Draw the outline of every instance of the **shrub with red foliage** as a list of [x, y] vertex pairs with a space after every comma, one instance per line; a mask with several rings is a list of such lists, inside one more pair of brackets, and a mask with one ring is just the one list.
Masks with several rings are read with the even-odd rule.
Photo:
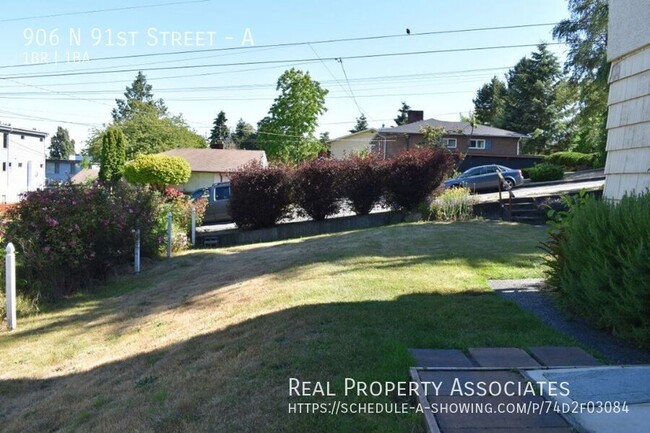
[[450, 172], [455, 162], [451, 153], [447, 149], [428, 147], [423, 147], [410, 150], [399, 154], [392, 160], [388, 164], [386, 180], [387, 201], [394, 209], [413, 210], [433, 191], [440, 185], [446, 174]]
[[244, 229], [253, 229], [273, 226], [279, 220], [286, 215], [290, 202], [290, 190], [289, 179], [286, 168], [281, 166], [264, 167], [258, 162], [253, 162], [244, 166], [233, 175], [230, 180], [231, 195], [230, 200], [230, 215], [238, 227]]
[[376, 155], [372, 154], [367, 156], [354, 156], [342, 162], [340, 174], [341, 193], [349, 202], [351, 207], [357, 215], [367, 215], [372, 209], [381, 199], [385, 184], [386, 168], [387, 164]]
[[340, 161], [328, 159], [318, 158], [306, 162], [296, 169], [292, 177], [292, 182], [294, 198], [295, 202], [302, 207], [310, 217], [317, 221], [324, 220], [327, 216], [332, 215], [338, 212], [340, 208], [340, 181], [341, 165]]

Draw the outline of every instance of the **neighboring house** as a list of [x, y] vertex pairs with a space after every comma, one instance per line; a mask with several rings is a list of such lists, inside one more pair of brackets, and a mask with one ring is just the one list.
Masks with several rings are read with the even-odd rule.
[[331, 140], [328, 144], [331, 156], [336, 159], [344, 159], [352, 155], [370, 151], [371, 149], [371, 142], [378, 130], [372, 128], [353, 133], [340, 137]]
[[499, 164], [514, 168], [522, 168], [531, 166], [543, 158], [521, 154], [521, 140], [528, 135], [483, 125], [473, 125], [469, 122], [442, 121], [435, 119], [422, 120], [423, 111], [410, 111], [409, 116], [409, 123], [399, 126], [379, 129], [371, 144], [373, 151], [381, 155], [386, 159], [390, 159], [404, 151], [418, 146], [423, 140], [422, 127], [426, 125], [444, 128], [443, 145], [453, 153], [461, 153], [466, 156], [460, 167], [461, 171], [475, 166], [490, 164]]
[[47, 133], [31, 130], [16, 128], [6, 125], [0, 125], [0, 133], [2, 133], [2, 148], [0, 152], [0, 160], [2, 167], [0, 174], [0, 203], [14, 203], [19, 201], [21, 193], [44, 187], [46, 180], [45, 172], [46, 146], [45, 140]]
[[46, 179], [48, 184], [54, 183], [67, 182], [83, 168], [81, 167], [83, 158], [81, 155], [74, 155], [67, 159], [46, 159]]
[[200, 188], [204, 188], [216, 183], [229, 180], [232, 173], [236, 171], [241, 167], [253, 161], [258, 161], [264, 166], [268, 165], [265, 151], [249, 150], [215, 149], [179, 148], [163, 152], [164, 155], [176, 156], [181, 157], [187, 160], [191, 167], [192, 173], [188, 182], [179, 186], [182, 191], [187, 192], [192, 192]]
[[650, 189], [650, 26], [650, 8], [647, 0], [610, 0], [609, 7], [608, 42], [607, 52], [608, 60], [612, 62], [609, 78], [609, 109], [607, 126], [608, 130], [604, 196], [617, 201], [627, 193], [642, 193]]

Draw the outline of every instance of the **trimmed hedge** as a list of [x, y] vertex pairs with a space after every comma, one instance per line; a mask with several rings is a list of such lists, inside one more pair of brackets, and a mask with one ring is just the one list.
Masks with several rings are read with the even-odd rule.
[[411, 211], [416, 209], [442, 182], [448, 173], [453, 169], [455, 162], [451, 153], [446, 149], [430, 147], [423, 147], [410, 150], [399, 154], [392, 160], [388, 162], [386, 180], [386, 199], [392, 208]]
[[342, 162], [341, 170], [341, 193], [349, 202], [351, 207], [357, 215], [367, 215], [377, 203], [381, 200], [384, 188], [384, 181], [386, 174], [386, 164], [375, 155], [361, 156], [356, 155]]
[[290, 204], [290, 188], [288, 172], [286, 168], [281, 166], [263, 168], [259, 162], [253, 162], [244, 166], [231, 176], [230, 183], [231, 194], [229, 211], [232, 219], [239, 228], [246, 229], [253, 229], [273, 226], [278, 221], [287, 215]]
[[561, 301], [568, 309], [597, 326], [632, 341], [645, 348], [650, 348], [650, 194], [641, 196], [625, 197], [617, 204], [591, 198], [584, 198], [581, 205], [571, 207], [568, 212], [560, 213], [560, 221], [551, 235], [551, 240], [544, 245], [549, 255], [548, 263], [550, 268], [548, 282], [557, 292]]
[[526, 175], [534, 182], [539, 182], [548, 181], [559, 180], [563, 179], [564, 175], [564, 169], [560, 166], [552, 164], [546, 163], [541, 163], [529, 168], [525, 170]]
[[544, 161], [548, 163], [560, 166], [569, 171], [574, 171], [595, 168], [598, 163], [598, 155], [594, 153], [587, 154], [585, 153], [569, 151], [565, 151], [563, 152], [557, 152], [545, 157]]
[[179, 185], [188, 181], [191, 175], [191, 168], [189, 163], [184, 158], [166, 155], [138, 155], [134, 160], [127, 163], [124, 168], [124, 176], [127, 181], [136, 184], [151, 185], [161, 190], [168, 185]]
[[340, 210], [341, 186], [341, 165], [340, 161], [330, 159], [318, 158], [304, 163], [295, 170], [292, 177], [293, 196], [296, 203], [313, 219], [317, 221], [323, 220], [328, 216], [335, 214]]

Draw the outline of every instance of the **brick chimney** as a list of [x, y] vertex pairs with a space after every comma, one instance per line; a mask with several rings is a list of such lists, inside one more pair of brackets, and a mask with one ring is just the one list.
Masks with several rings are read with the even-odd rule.
[[423, 111], [419, 110], [408, 110], [407, 115], [408, 124], [424, 120], [423, 119]]

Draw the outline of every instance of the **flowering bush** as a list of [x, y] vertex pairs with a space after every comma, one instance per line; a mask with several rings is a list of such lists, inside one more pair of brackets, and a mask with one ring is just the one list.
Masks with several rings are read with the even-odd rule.
[[328, 216], [337, 213], [340, 208], [341, 188], [341, 165], [339, 161], [329, 159], [319, 158], [304, 163], [296, 169], [292, 177], [293, 194], [296, 203], [302, 207], [310, 217], [317, 221], [325, 219]]
[[384, 179], [386, 175], [386, 164], [375, 155], [371, 154], [366, 156], [354, 156], [344, 161], [341, 168], [340, 175], [341, 193], [349, 202], [355, 213], [359, 215], [367, 215], [372, 209], [381, 199], [384, 187]]
[[120, 182], [116, 184], [109, 190], [96, 183], [88, 186], [65, 184], [55, 189], [39, 190], [28, 193], [18, 205], [8, 211], [4, 236], [6, 241], [14, 243], [20, 276], [18, 289], [23, 293], [53, 299], [87, 286], [91, 280], [104, 278], [113, 267], [131, 259], [133, 250], [133, 229], [138, 226], [141, 231], [141, 246], [143, 256], [150, 256], [156, 252], [156, 223], [159, 201], [157, 195], [150, 190]]
[[437, 188], [445, 177], [453, 169], [454, 161], [452, 154], [447, 149], [424, 147], [414, 149], [401, 153], [388, 163], [386, 180], [387, 200], [392, 207], [396, 209], [413, 210], [426, 199], [429, 194]]
[[289, 192], [289, 182], [286, 168], [280, 166], [270, 167], [262, 167], [260, 163], [253, 162], [243, 167], [232, 175], [230, 182], [231, 193], [230, 202], [230, 215], [238, 227], [245, 229], [253, 229], [273, 226], [279, 220], [286, 215], [290, 203]]

